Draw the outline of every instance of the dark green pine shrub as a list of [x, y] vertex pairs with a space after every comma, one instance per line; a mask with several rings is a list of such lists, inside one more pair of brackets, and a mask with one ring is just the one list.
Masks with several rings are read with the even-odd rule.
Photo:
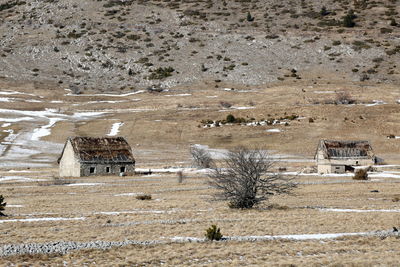
[[228, 123], [232, 123], [236, 122], [236, 118], [231, 114], [229, 114], [228, 116], [227, 114], [226, 121]]
[[212, 225], [211, 227], [206, 230], [206, 232], [205, 237], [208, 238], [206, 239], [211, 241], [215, 240], [218, 241], [222, 239], [223, 236], [220, 231], [220, 228], [216, 228], [218, 227], [216, 225]]
[[250, 13], [249, 11], [247, 14], [246, 20], [249, 22], [255, 21], [254, 20], [254, 18]]
[[346, 27], [350, 28], [355, 26], [357, 24], [354, 21], [354, 19], [357, 17], [353, 14], [355, 13], [351, 10], [350, 9], [347, 15], [343, 17], [343, 22], [342, 22], [344, 27]]

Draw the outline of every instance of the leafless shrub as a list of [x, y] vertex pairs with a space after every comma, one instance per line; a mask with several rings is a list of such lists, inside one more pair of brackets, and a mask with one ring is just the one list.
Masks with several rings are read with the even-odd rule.
[[228, 102], [224, 101], [220, 101], [220, 105], [224, 108], [228, 108], [232, 107], [232, 104]]
[[354, 104], [355, 102], [354, 98], [353, 100], [352, 98], [348, 92], [343, 92], [343, 91], [341, 92], [337, 92], [336, 95], [336, 99], [335, 103], [338, 104]]
[[198, 146], [191, 146], [190, 149], [190, 153], [192, 157], [193, 162], [195, 167], [200, 168], [211, 168], [214, 166], [214, 162], [209, 152], [202, 148]]
[[136, 199], [141, 200], [151, 200], [152, 198], [152, 196], [147, 194], [143, 195], [140, 195], [136, 196]]
[[230, 208], [235, 208], [246, 209], [251, 208], [255, 205], [267, 200], [271, 195], [278, 194], [289, 194], [297, 185], [293, 181], [294, 177], [285, 177], [278, 174], [268, 174], [272, 169], [275, 162], [268, 157], [268, 153], [264, 150], [258, 149], [252, 150], [242, 147], [240, 147], [228, 152], [227, 156], [224, 160], [224, 168], [214, 168], [212, 173], [209, 175], [210, 179], [210, 184], [218, 190], [215, 196], [217, 200], [228, 200]]

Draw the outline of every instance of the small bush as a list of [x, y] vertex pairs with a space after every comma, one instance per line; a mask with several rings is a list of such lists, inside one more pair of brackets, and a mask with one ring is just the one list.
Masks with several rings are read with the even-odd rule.
[[220, 228], [216, 228], [218, 227], [216, 225], [212, 225], [211, 227], [206, 230], [206, 232], [205, 237], [208, 238], [206, 239], [211, 241], [215, 240], [218, 241], [222, 239], [223, 236], [220, 231]]
[[0, 216], [7, 216], [1, 211], [4, 211], [7, 203], [3, 201], [5, 200], [4, 199], [3, 195], [0, 195]]
[[254, 20], [254, 18], [250, 13], [249, 11], [247, 14], [246, 20], [249, 22], [253, 22]]
[[152, 72], [148, 78], [151, 80], [158, 79], [160, 80], [161, 79], [172, 76], [172, 72], [176, 71], [171, 67], [167, 67], [163, 68], [164, 67], [159, 67]]
[[197, 146], [191, 146], [190, 149], [190, 153], [195, 167], [200, 168], [210, 168], [214, 167], [214, 162], [209, 152], [201, 147]]
[[342, 23], [344, 27], [346, 27], [351, 28], [355, 26], [357, 24], [354, 21], [354, 20], [356, 17], [353, 12], [354, 11], [350, 10], [347, 15], [343, 17], [343, 19]]
[[140, 195], [136, 196], [136, 199], [141, 200], [151, 200], [152, 198], [152, 196], [150, 195], [144, 194], [146, 195]]
[[233, 123], [237, 120], [236, 119], [232, 114], [228, 114], [230, 115], [227, 115], [226, 120], [227, 123]]
[[353, 179], [356, 180], [368, 180], [368, 175], [367, 170], [363, 169], [357, 169], [355, 173]]

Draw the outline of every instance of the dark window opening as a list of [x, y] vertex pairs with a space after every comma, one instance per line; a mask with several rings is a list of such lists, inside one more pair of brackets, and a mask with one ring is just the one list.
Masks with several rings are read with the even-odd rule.
[[358, 163], [360, 162], [356, 161], [356, 165], [360, 164]]
[[89, 171], [91, 174], [95, 173], [95, 167], [90, 167]]
[[110, 167], [106, 167], [106, 173], [110, 173], [111, 171]]
[[120, 172], [123, 173], [127, 170], [126, 169], [125, 166], [121, 166], [123, 167], [120, 167]]
[[337, 170], [341, 169], [339, 168], [341, 167], [336, 167]]

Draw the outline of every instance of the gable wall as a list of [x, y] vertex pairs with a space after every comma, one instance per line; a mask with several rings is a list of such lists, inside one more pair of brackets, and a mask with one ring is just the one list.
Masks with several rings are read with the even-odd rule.
[[78, 160], [75, 156], [72, 145], [71, 145], [70, 141], [68, 141], [64, 149], [64, 150], [59, 166], [59, 173], [60, 177], [80, 177], [80, 164]]

